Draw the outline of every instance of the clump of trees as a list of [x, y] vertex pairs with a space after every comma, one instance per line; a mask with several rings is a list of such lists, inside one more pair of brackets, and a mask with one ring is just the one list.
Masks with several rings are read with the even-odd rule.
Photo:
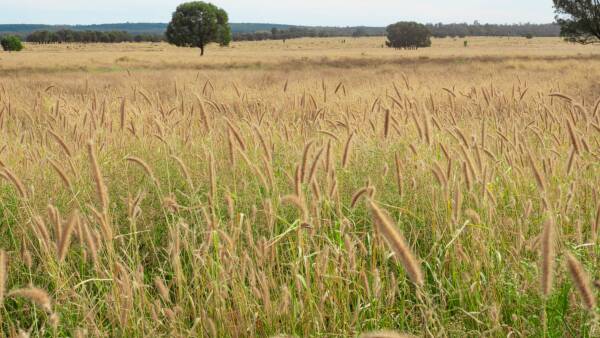
[[164, 41], [164, 35], [147, 33], [141, 34], [132, 34], [125, 31], [110, 31], [106, 32], [100, 31], [81, 31], [62, 29], [64, 30], [52, 31], [42, 30], [31, 33], [26, 38], [27, 42], [46, 44], [55, 43], [110, 43], [133, 42], [157, 42]]
[[561, 35], [568, 41], [584, 44], [596, 43], [600, 43], [600, 0], [554, 0], [554, 5], [557, 16], [556, 19], [561, 28]]
[[21, 51], [23, 48], [23, 46], [20, 38], [16, 36], [5, 36], [0, 39], [0, 46], [1, 44], [3, 50], [6, 51]]
[[200, 48], [202, 56], [204, 53], [207, 44], [214, 42], [218, 43], [222, 46], [228, 46], [232, 39], [231, 30], [228, 21], [228, 15], [226, 11], [210, 3], [199, 1], [195, 1], [179, 5], [173, 14], [172, 19], [167, 28], [166, 37], [168, 42], [177, 46], [184, 47], [193, 47]]
[[398, 23], [390, 25], [386, 29], [388, 41], [385, 43], [389, 47], [407, 49], [415, 49], [423, 47], [431, 47], [431, 32], [426, 26], [415, 22], [398, 22]]

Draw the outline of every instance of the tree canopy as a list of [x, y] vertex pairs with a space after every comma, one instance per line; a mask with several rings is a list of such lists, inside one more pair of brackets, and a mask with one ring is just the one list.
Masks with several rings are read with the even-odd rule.
[[556, 19], [561, 28], [561, 35], [569, 41], [585, 44], [600, 42], [600, 0], [554, 0], [554, 5], [557, 16]]
[[408, 48], [410, 49], [424, 47], [431, 47], [431, 32], [426, 26], [415, 22], [398, 22], [398, 23], [390, 25], [386, 29], [388, 41], [386, 43], [388, 47], [399, 48]]
[[168, 42], [177, 46], [186, 47], [196, 47], [201, 49], [201, 55], [204, 55], [204, 50], [206, 45], [212, 42], [216, 42], [223, 46], [229, 45], [232, 39], [231, 30], [228, 21], [228, 15], [225, 10], [221, 9], [210, 3], [206, 3], [201, 1], [195, 1], [179, 5], [173, 14], [172, 19], [167, 28], [166, 37]]
[[19, 37], [15, 36], [5, 36], [0, 40], [0, 44], [2, 47], [4, 51], [20, 51], [24, 48]]

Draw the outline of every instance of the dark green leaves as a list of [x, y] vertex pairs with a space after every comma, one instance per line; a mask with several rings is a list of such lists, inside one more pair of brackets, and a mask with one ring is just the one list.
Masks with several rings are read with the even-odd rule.
[[561, 27], [561, 35], [568, 41], [586, 44], [600, 42], [600, 0], [554, 0], [554, 5], [557, 16], [556, 17], [557, 22]]
[[217, 7], [212, 4], [199, 1], [185, 3], [178, 6], [167, 29], [166, 36], [169, 43], [183, 47], [196, 47], [201, 49], [203, 55], [205, 46], [209, 43], [216, 42], [223, 46], [228, 45], [231, 40], [231, 30], [228, 23], [228, 15], [224, 10]]
[[24, 48], [19, 37], [15, 36], [6, 36], [0, 40], [0, 44], [5, 51], [20, 51]]
[[408, 48], [431, 47], [431, 33], [427, 27], [421, 24], [414, 22], [398, 22], [387, 27], [387, 36], [389, 41], [387, 43], [388, 47], [399, 48]]

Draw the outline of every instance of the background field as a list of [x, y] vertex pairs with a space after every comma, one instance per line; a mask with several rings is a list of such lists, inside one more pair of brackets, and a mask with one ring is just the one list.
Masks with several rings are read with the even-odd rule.
[[[287, 40], [285, 44], [279, 41], [245, 42], [233, 42], [231, 48], [222, 48], [211, 46], [205, 58], [199, 58], [199, 50], [173, 47], [167, 44], [98, 44], [62, 45], [58, 44], [38, 45], [29, 45], [24, 52], [17, 54], [3, 53], [0, 66], [3, 71], [27, 70], [50, 71], [86, 70], [91, 71], [112, 71], [130, 69], [158, 69], [169, 68], [193, 69], [234, 68], [258, 68], [262, 67], [279, 68], [288, 64], [294, 67], [299, 63], [308, 63], [304, 66], [335, 66], [345, 68], [363, 65], [371, 67], [373, 63], [404, 63], [417, 60], [421, 64], [429, 59], [433, 61], [452, 61], [466, 63], [465, 58], [475, 58], [480, 61], [503, 61], [507, 63], [522, 59], [554, 60], [574, 57], [596, 59], [600, 51], [597, 46], [584, 46], [566, 43], [558, 38], [540, 38], [530, 39], [510, 37], [502, 38], [472, 37], [461, 39], [433, 39], [433, 47], [414, 51], [398, 51], [384, 47], [385, 37], [374, 38], [325, 38], [313, 39], [307, 38]], [[469, 47], [464, 49], [464, 40], [468, 41]], [[345, 66], [344, 61], [355, 61]]]
[[[150, 336], [270, 336], [283, 333], [299, 336], [349, 336], [384, 328], [421, 336], [543, 336], [596, 336], [597, 311], [577, 293], [577, 284], [589, 295], [592, 281], [600, 278], [597, 243], [600, 134], [600, 46], [571, 45], [554, 38], [490, 38], [434, 39], [432, 48], [409, 51], [382, 48], [384, 38], [328, 38], [235, 43], [229, 48], [210, 47], [203, 58], [195, 49], [179, 49], [163, 44], [75, 45], [28, 45], [23, 53], [0, 53], [0, 245], [8, 259], [6, 274], [0, 259], [0, 336], [30, 330], [33, 336]], [[412, 283], [373, 219], [367, 199], [388, 212], [395, 228], [402, 233], [424, 274], [423, 287]], [[581, 261], [588, 276], [573, 284], [564, 263], [568, 251]], [[554, 275], [553, 288], [545, 297], [539, 284]], [[543, 229], [553, 229], [554, 236], [542, 236]]]

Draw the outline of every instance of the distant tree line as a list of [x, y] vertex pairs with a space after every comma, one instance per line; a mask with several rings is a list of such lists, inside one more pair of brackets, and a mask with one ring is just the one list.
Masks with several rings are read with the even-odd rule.
[[332, 37], [385, 36], [385, 28], [375, 27], [309, 27], [293, 26], [286, 29], [282, 29], [274, 27], [270, 30], [266, 30], [254, 32], [233, 32], [233, 41], [250, 41], [273, 40], [283, 40], [308, 37]]
[[426, 26], [431, 32], [433, 36], [438, 38], [449, 37], [482, 36], [505, 36], [558, 37], [560, 34], [560, 26], [556, 24], [512, 24], [508, 25], [498, 24], [481, 24], [476, 21], [472, 24], [463, 23], [447, 24], [427, 24]]
[[[433, 37], [494, 36], [554, 37], [558, 37], [560, 33], [560, 26], [556, 24], [514, 24], [510, 25], [488, 24], [480, 24], [476, 22], [472, 24], [463, 23], [451, 24], [426, 24]], [[78, 30], [72, 29], [61, 29], [59, 30], [39, 30], [29, 34], [18, 33], [25, 41], [35, 43], [105, 43], [128, 42], [157, 42], [165, 40], [165, 35], [153, 32], [143, 33], [135, 33], [123, 31]], [[291, 26], [287, 28], [274, 27], [269, 30], [265, 30], [253, 32], [239, 32], [233, 31], [233, 41], [242, 41], [281, 40], [308, 37], [349, 37], [386, 36], [386, 27], [311, 27]], [[233, 24], [233, 26], [243, 24]]]
[[[476, 22], [472, 24], [463, 23], [449, 24], [428, 24], [424, 25], [431, 31], [433, 37], [443, 38], [448, 37], [483, 36], [505, 36], [558, 37], [560, 34], [560, 27], [556, 24], [512, 24], [508, 25], [494, 24], [480, 24]], [[273, 28], [270, 30], [266, 30], [254, 32], [233, 32], [233, 41], [281, 40], [308, 37], [351, 37], [382, 36], [386, 35], [386, 27], [299, 27], [293, 26], [287, 29]]]
[[53, 43], [110, 43], [133, 42], [159, 42], [165, 39], [163, 34], [146, 33], [134, 34], [124, 31], [80, 31], [64, 29], [65, 30], [51, 31], [43, 30], [34, 32], [26, 36], [26, 41], [32, 43], [48, 44]]

